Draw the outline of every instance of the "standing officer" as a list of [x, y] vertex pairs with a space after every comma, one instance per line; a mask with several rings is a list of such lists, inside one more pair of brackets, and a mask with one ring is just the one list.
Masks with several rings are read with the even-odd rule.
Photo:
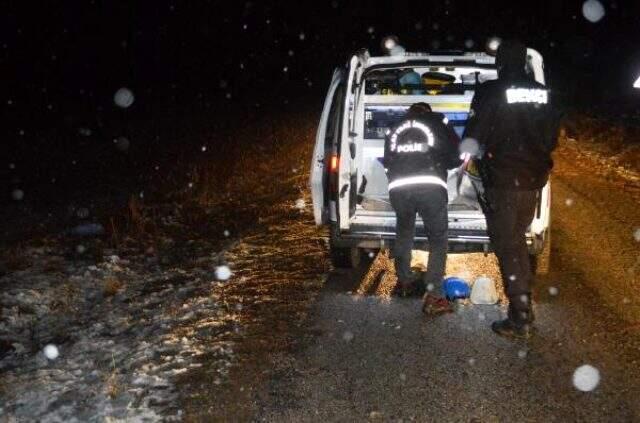
[[551, 152], [556, 148], [559, 117], [550, 106], [549, 91], [526, 73], [526, 50], [525, 44], [515, 41], [503, 41], [497, 52], [496, 61], [499, 79], [486, 82], [478, 87], [471, 105], [470, 116], [463, 138], [471, 138], [477, 140], [484, 155], [478, 164], [484, 187], [483, 207], [493, 248], [498, 258], [504, 286], [510, 302], [507, 319], [492, 323], [492, 329], [500, 335], [526, 338], [531, 335], [533, 319], [531, 296], [531, 284], [533, 277], [529, 260], [525, 233], [533, 218], [541, 188], [546, 184], [552, 165]]
[[410, 107], [404, 120], [387, 132], [383, 162], [389, 182], [390, 202], [397, 215], [396, 236], [394, 254], [399, 286], [405, 294], [412, 290], [422, 288], [415, 285], [410, 269], [411, 253], [415, 232], [416, 213], [421, 214], [428, 237], [430, 254], [424, 281], [425, 286], [431, 283], [439, 285], [444, 275], [448, 245], [447, 182], [447, 170], [460, 164], [458, 149], [459, 139], [454, 130], [449, 126], [443, 114], [433, 112], [427, 103], [417, 103]]

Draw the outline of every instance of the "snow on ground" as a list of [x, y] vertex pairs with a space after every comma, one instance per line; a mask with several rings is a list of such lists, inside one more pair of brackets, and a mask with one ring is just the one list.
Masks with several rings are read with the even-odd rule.
[[[176, 406], [177, 391], [174, 384], [176, 376], [199, 368], [204, 358], [218, 366], [220, 378], [225, 378], [233, 356], [233, 345], [227, 341], [216, 343], [217, 336], [237, 330], [235, 311], [225, 307], [215, 289], [223, 283], [215, 281], [214, 272], [218, 258], [203, 248], [193, 269], [161, 268], [156, 257], [131, 253], [121, 258], [105, 249], [102, 262], [71, 260], [58, 253], [63, 249], [54, 239], [48, 245], [23, 249], [21, 258], [29, 264], [20, 270], [12, 271], [0, 278], [1, 319], [0, 324], [0, 379], [3, 416], [21, 421], [102, 421], [109, 418], [139, 421], [154, 421], [160, 418], [179, 419], [182, 413]], [[45, 357], [44, 346], [52, 359]], [[56, 347], [59, 355], [51, 354]]]

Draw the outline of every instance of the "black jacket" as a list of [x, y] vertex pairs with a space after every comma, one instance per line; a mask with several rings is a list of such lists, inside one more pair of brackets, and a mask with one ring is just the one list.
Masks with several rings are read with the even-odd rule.
[[440, 113], [431, 112], [412, 119], [411, 115], [389, 130], [385, 138], [385, 144], [383, 164], [386, 170], [391, 190], [396, 185], [405, 182], [411, 185], [415, 184], [416, 179], [409, 180], [405, 178], [420, 177], [428, 177], [419, 179], [417, 183], [422, 183], [426, 180], [436, 184], [446, 186], [447, 176], [447, 170], [456, 167], [461, 163], [458, 150], [459, 138], [451, 126], [447, 125], [444, 115]]
[[484, 152], [480, 165], [484, 186], [515, 190], [530, 190], [542, 188], [546, 183], [553, 164], [551, 154], [557, 144], [560, 115], [552, 104], [551, 93], [541, 84], [527, 76], [524, 71], [500, 76], [498, 80], [485, 82], [477, 88], [471, 107], [470, 114], [463, 138], [473, 138], [477, 140]]

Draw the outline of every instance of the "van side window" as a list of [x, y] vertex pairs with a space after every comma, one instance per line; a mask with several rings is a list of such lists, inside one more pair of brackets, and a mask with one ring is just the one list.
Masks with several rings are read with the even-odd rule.
[[344, 84], [341, 83], [335, 91], [332, 100], [331, 109], [330, 109], [325, 138], [325, 146], [329, 146], [333, 145], [339, 134], [341, 113], [343, 109], [344, 91]]

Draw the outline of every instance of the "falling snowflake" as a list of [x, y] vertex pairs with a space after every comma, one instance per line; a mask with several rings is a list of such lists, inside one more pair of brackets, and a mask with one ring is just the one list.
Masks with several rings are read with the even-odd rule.
[[573, 385], [579, 390], [585, 392], [593, 391], [598, 385], [600, 381], [600, 373], [598, 369], [590, 365], [586, 364], [579, 367], [574, 371], [572, 381], [573, 379]]
[[349, 331], [345, 331], [342, 337], [345, 342], [349, 342], [353, 340], [354, 336], [354, 334], [353, 333]]
[[201, 149], [202, 152], [206, 152], [207, 151], [207, 147], [206, 146], [202, 146]]
[[469, 39], [465, 40], [465, 47], [468, 49], [472, 49], [474, 47], [475, 43], [473, 39]]
[[502, 40], [498, 37], [491, 37], [487, 42], [487, 50], [491, 51], [492, 52], [496, 52]]
[[469, 364], [473, 366], [474, 364], [475, 366], [476, 360], [475, 358], [474, 358], [470, 358], [468, 361]]
[[24, 197], [24, 192], [20, 189], [15, 189], [14, 191], [13, 189], [12, 196], [13, 200], [17, 201], [21, 201]]
[[400, 373], [399, 377], [401, 381], [406, 381], [406, 375], [404, 373]]
[[294, 56], [295, 52], [293, 50], [289, 50], [288, 53], [288, 54], [290, 57]]
[[518, 353], [518, 357], [521, 359], [523, 359], [527, 357], [528, 353], [526, 350], [519, 350]]
[[428, 283], [426, 287], [427, 291], [429, 291], [429, 292], [433, 291], [435, 287], [433, 283]]
[[14, 170], [16, 167], [17, 166], [13, 163], [9, 163], [9, 166], [8, 164], [9, 169]]
[[558, 288], [554, 287], [549, 287], [548, 291], [550, 295], [555, 296], [557, 296], [559, 292]]
[[367, 31], [369, 34], [373, 34], [375, 32], [375, 28], [372, 26], [370, 26], [367, 30]]
[[600, 21], [605, 15], [605, 9], [601, 2], [597, 0], [588, 0], [583, 3], [582, 10], [583, 15], [589, 22], [596, 23]]
[[54, 360], [58, 358], [59, 356], [59, 352], [58, 347], [52, 344], [49, 344], [44, 347], [43, 352], [46, 358], [50, 360]]
[[116, 145], [116, 147], [119, 151], [123, 152], [126, 152], [129, 148], [130, 147], [130, 143], [129, 139], [124, 136], [121, 136], [113, 140]]
[[221, 265], [223, 266], [217, 266], [215, 270], [215, 276], [217, 280], [224, 281], [228, 280], [231, 277], [232, 273], [229, 267], [225, 265]]
[[86, 247], [84, 245], [80, 244], [81, 245], [77, 245], [76, 250], [77, 253], [81, 255], [85, 253], [86, 251]]
[[515, 281], [517, 279], [516, 275], [510, 275], [509, 278], [510, 281]]
[[224, 230], [223, 234], [225, 237], [229, 237], [230, 235], [230, 231], [228, 230]]
[[286, 72], [284, 73], [288, 72], [288, 68], [286, 65], [283, 69], [283, 72]]
[[371, 251], [371, 252], [368, 253], [369, 258], [373, 259], [375, 257], [375, 253]]
[[570, 198], [567, 198], [565, 201], [566, 206], [570, 207], [571, 206], [574, 204], [574, 200]]
[[637, 228], [634, 232], [634, 239], [638, 242], [640, 242], [640, 228]]
[[134, 102], [135, 98], [133, 92], [129, 89], [125, 87], [121, 87], [123, 88], [118, 89], [114, 95], [114, 102], [117, 106], [125, 109], [131, 106]]
[[299, 39], [302, 41], [304, 41], [306, 37], [305, 33], [303, 32], [302, 31], [299, 35]]
[[297, 199], [295, 203], [295, 207], [300, 210], [303, 210], [306, 206], [305, 200], [303, 199]]
[[78, 129], [78, 133], [82, 136], [88, 137], [92, 135], [92, 133], [91, 129], [83, 127]]

